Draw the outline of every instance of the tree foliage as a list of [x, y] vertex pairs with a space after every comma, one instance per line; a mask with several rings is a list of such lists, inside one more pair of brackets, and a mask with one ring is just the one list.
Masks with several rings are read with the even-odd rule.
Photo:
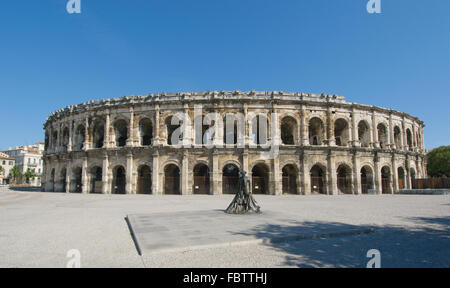
[[10, 171], [9, 178], [12, 178], [14, 182], [16, 184], [21, 181], [22, 175], [22, 174], [18, 166], [14, 166]]
[[443, 176], [450, 177], [450, 146], [442, 146], [430, 151], [427, 155], [427, 167], [428, 175], [432, 177], [441, 177]]
[[35, 172], [29, 168], [28, 168], [24, 174], [23, 176], [25, 177], [27, 183], [29, 183], [29, 180], [36, 177], [37, 176]]

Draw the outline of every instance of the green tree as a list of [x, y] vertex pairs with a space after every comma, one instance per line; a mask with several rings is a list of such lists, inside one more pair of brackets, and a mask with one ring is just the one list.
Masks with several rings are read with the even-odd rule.
[[441, 177], [443, 176], [450, 177], [450, 146], [442, 146], [430, 151], [427, 155], [427, 167], [428, 175], [432, 177]]
[[2, 174], [4, 170], [4, 169], [0, 164], [0, 174]]
[[22, 179], [22, 174], [18, 166], [14, 166], [10, 171], [9, 178], [12, 178], [14, 183], [18, 184], [17, 182]]
[[29, 183], [30, 181], [30, 179], [35, 178], [37, 175], [34, 171], [29, 168], [28, 168], [26, 172], [25, 172], [23, 176], [25, 177], [26, 181], [26, 183]]

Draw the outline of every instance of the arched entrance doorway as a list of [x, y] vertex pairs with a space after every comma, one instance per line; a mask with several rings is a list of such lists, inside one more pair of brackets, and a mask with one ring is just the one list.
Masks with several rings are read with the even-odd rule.
[[314, 165], [310, 171], [311, 183], [311, 193], [327, 194], [327, 190], [325, 184], [326, 182], [325, 169], [324, 169], [318, 165]]
[[120, 166], [117, 166], [113, 171], [112, 191], [113, 194], [126, 194], [126, 175], [124, 167]]
[[269, 194], [269, 170], [265, 164], [258, 164], [252, 168], [252, 193], [255, 194]]
[[239, 190], [239, 169], [236, 165], [230, 164], [228, 164], [223, 168], [222, 173], [222, 193], [225, 194], [236, 194]]
[[164, 178], [164, 194], [171, 195], [176, 195], [181, 194], [180, 187], [180, 170], [177, 166], [173, 164], [170, 164], [165, 167], [164, 172], [165, 177]]
[[146, 165], [142, 165], [144, 166], [139, 167], [138, 172], [137, 190], [137, 194], [152, 194], [152, 173], [150, 167]]
[[397, 170], [398, 174], [398, 186], [399, 190], [401, 190], [405, 188], [405, 173], [403, 168], [401, 167], [400, 166]]
[[285, 166], [284, 166], [282, 170], [282, 188], [283, 194], [296, 194], [298, 193], [297, 188], [297, 178], [298, 172], [294, 165], [289, 164]]
[[337, 170], [337, 185], [339, 193], [346, 194], [353, 194], [352, 191], [352, 181], [351, 172], [352, 174], [351, 168], [346, 165], [340, 165]]
[[385, 194], [390, 194], [391, 192], [390, 184], [391, 182], [391, 176], [390, 169], [388, 166], [384, 166], [381, 170], [382, 189], [382, 193]]
[[207, 165], [203, 164], [197, 164], [194, 168], [193, 172], [194, 176], [194, 180], [193, 193], [196, 194], [209, 194], [210, 192], [210, 182], [209, 169]]
[[81, 193], [82, 191], [82, 168], [78, 167], [73, 170], [72, 185], [72, 192], [75, 193]]
[[102, 192], [103, 185], [102, 178], [102, 168], [97, 166], [95, 167], [93, 167], [90, 171], [90, 189], [89, 193], [94, 194], [101, 194]]
[[367, 166], [365, 166], [361, 168], [361, 193], [364, 194], [368, 194], [368, 190], [371, 189], [373, 189], [373, 173], [371, 167]]

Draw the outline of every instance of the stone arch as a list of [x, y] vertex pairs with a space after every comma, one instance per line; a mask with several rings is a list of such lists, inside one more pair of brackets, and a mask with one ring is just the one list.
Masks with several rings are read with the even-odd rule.
[[280, 128], [280, 132], [282, 144], [287, 145], [294, 145], [297, 143], [298, 135], [298, 126], [297, 121], [294, 117], [290, 116], [286, 116], [282, 118]]
[[388, 148], [388, 137], [387, 126], [383, 123], [379, 123], [377, 126], [377, 132], [379, 145], [381, 149], [385, 149]]
[[405, 169], [401, 166], [397, 168], [397, 170], [398, 186], [399, 190], [405, 189], [406, 185], [406, 176]]
[[370, 126], [367, 122], [366, 120], [361, 120], [358, 124], [358, 139], [361, 144], [361, 147], [366, 147], [364, 148], [370, 147]]
[[55, 129], [52, 133], [52, 143], [53, 149], [56, 149], [58, 146], [58, 131], [56, 130]]
[[346, 194], [353, 194], [352, 177], [352, 170], [350, 166], [346, 164], [340, 164], [337, 169], [336, 174], [337, 172], [337, 186], [339, 193]]
[[298, 177], [299, 171], [295, 164], [286, 164], [282, 169], [282, 188], [283, 194], [298, 194], [298, 186], [299, 188]]
[[314, 117], [309, 120], [308, 130], [309, 132], [309, 141], [310, 145], [322, 145], [325, 138], [325, 129], [324, 122], [318, 117]]
[[153, 124], [150, 118], [142, 118], [139, 122], [139, 131], [140, 145], [143, 146], [151, 146], [153, 143]]
[[67, 170], [66, 168], [62, 168], [60, 172], [59, 183], [60, 181], [61, 192], [67, 192], [69, 191], [66, 191], [67, 183], [66, 181], [67, 177]]
[[80, 151], [83, 149], [84, 145], [86, 132], [85, 131], [85, 126], [82, 124], [80, 124], [76, 127], [75, 131], [73, 147], [74, 152], [75, 151]]
[[164, 166], [164, 194], [171, 195], [180, 195], [181, 193], [181, 184], [180, 169], [177, 164], [171, 163], [169, 163]]
[[349, 123], [346, 119], [342, 118], [339, 118], [335, 121], [334, 126], [334, 130], [335, 142], [337, 146], [348, 146], [349, 140], [350, 142], [349, 127]]
[[137, 170], [137, 194], [152, 194], [152, 171], [150, 167], [150, 166], [143, 164], [145, 165], [140, 165]]
[[225, 164], [222, 169], [222, 193], [225, 194], [236, 194], [239, 190], [239, 173], [240, 169], [238, 165], [233, 161], [227, 161], [229, 162]]
[[82, 191], [82, 173], [83, 171], [81, 167], [74, 167], [76, 168], [72, 169], [71, 186], [71, 192], [74, 193], [81, 193]]
[[69, 132], [69, 128], [68, 127], [64, 127], [63, 129], [62, 144], [63, 147], [65, 151], [67, 151], [69, 147], [68, 148], [69, 144], [69, 138], [70, 136]]
[[112, 194], [126, 194], [126, 170], [122, 165], [118, 165], [113, 168], [112, 189]]
[[201, 162], [195, 165], [193, 169], [193, 178], [194, 176], [193, 193], [196, 194], [210, 194], [210, 171], [209, 166]]
[[374, 177], [373, 168], [369, 165], [363, 165], [363, 166], [360, 171], [361, 181], [361, 193], [364, 194], [368, 194], [369, 190], [374, 189], [374, 184], [373, 186], [374, 181]]
[[51, 171], [50, 176], [50, 189], [48, 189], [52, 192], [55, 192], [55, 171], [54, 167]]
[[255, 194], [269, 194], [269, 186], [270, 180], [269, 182], [270, 174], [270, 169], [267, 164], [262, 162], [257, 162], [253, 167], [251, 171], [252, 175], [252, 193]]
[[103, 170], [101, 166], [97, 165], [93, 166], [89, 169], [89, 183], [90, 181], [89, 189], [89, 193], [92, 194], [101, 194], [103, 191]]
[[115, 146], [118, 147], [122, 147], [126, 146], [129, 135], [128, 134], [128, 122], [124, 119], [118, 119], [114, 121], [113, 126], [113, 136], [115, 140]]
[[395, 146], [397, 150], [401, 150], [402, 148], [401, 134], [401, 130], [399, 126], [395, 126], [393, 130], [394, 136], [394, 140]]
[[409, 150], [411, 151], [413, 147], [412, 138], [412, 134], [410, 129], [408, 127], [406, 130], [407, 145]]
[[381, 179], [382, 183], [381, 184], [382, 190], [382, 194], [390, 194], [392, 193], [391, 186], [391, 180], [392, 176], [391, 171], [391, 167], [386, 165], [382, 167], [380, 172], [381, 174]]
[[105, 140], [105, 124], [104, 120], [100, 119], [96, 119], [93, 124], [92, 129], [91, 136], [93, 148], [103, 148]]
[[326, 167], [323, 165], [319, 163], [316, 164], [311, 167], [310, 172], [311, 193], [314, 194], [318, 193], [319, 194], [327, 194], [326, 181], [327, 181], [326, 172]]

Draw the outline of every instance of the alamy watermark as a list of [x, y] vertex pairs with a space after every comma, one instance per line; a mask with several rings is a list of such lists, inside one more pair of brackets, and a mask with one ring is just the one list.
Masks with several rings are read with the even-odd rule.
[[366, 268], [381, 268], [381, 254], [379, 250], [376, 249], [372, 249], [368, 251], [366, 255], [367, 258], [371, 258], [368, 262], [366, 266]]
[[69, 14], [80, 14], [81, 12], [81, 0], [69, 0], [66, 5], [66, 9]]
[[380, 14], [381, 12], [381, 0], [369, 0], [366, 7], [368, 13], [371, 14]]
[[68, 251], [66, 257], [70, 259], [67, 263], [66, 268], [81, 268], [81, 254], [79, 250], [75, 249], [72, 249]]

